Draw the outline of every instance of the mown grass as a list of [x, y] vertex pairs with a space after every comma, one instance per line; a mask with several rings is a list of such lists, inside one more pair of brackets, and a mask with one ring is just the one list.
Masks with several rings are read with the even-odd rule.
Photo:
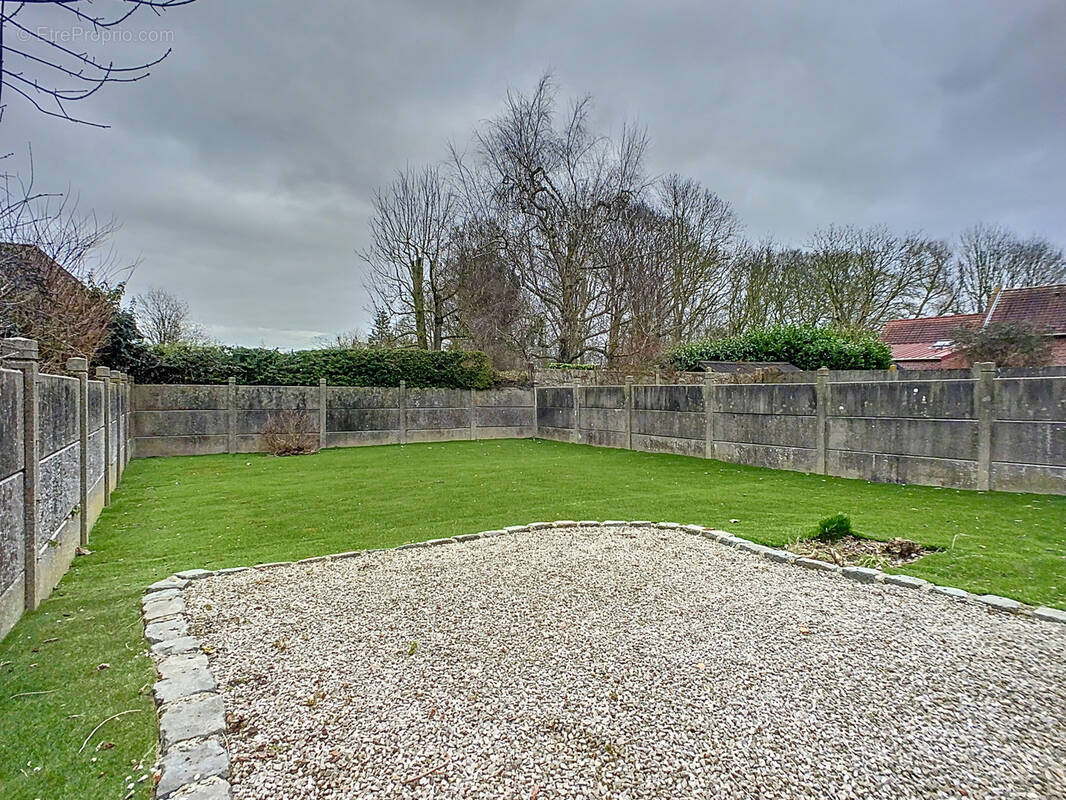
[[[563, 519], [653, 519], [715, 526], [775, 546], [808, 532], [823, 516], [847, 512], [859, 533], [877, 538], [901, 536], [944, 549], [900, 571], [975, 592], [1003, 594], [1030, 603], [1066, 607], [1066, 497], [974, 492], [879, 484], [739, 466], [687, 457], [646, 454], [527, 439], [330, 450], [314, 456], [283, 459], [260, 456], [214, 456], [134, 461], [92, 534], [92, 555], [79, 557], [50, 600], [24, 618], [0, 645], [0, 796], [6, 800], [120, 798], [154, 760], [157, 731], [149, 690], [153, 676], [138, 614], [140, 593], [147, 584], [181, 569], [243, 565], [376, 547], [540, 520]], [[131, 711], [108, 722], [80, 749], [93, 728], [110, 716]], [[147, 781], [135, 787], [134, 797], [148, 797]]]

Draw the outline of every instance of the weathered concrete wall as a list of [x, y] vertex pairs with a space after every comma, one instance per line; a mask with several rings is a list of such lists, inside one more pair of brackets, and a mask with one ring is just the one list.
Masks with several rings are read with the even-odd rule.
[[[116, 372], [105, 380], [89, 381], [84, 359], [71, 359], [73, 377], [38, 373], [35, 342], [22, 339], [7, 339], [2, 342], [10, 369], [0, 369], [0, 636], [6, 634], [25, 610], [34, 608], [52, 592], [72, 561], [77, 547], [87, 543], [89, 530], [108, 499], [109, 491], [120, 477], [128, 451], [128, 381]], [[110, 418], [110, 426], [105, 428], [105, 416]]]
[[1025, 377], [996, 379], [994, 400], [995, 410], [991, 439], [991, 483], [994, 488], [1010, 491], [1034, 491], [1066, 495], [1066, 378]]
[[816, 395], [813, 385], [727, 384], [708, 387], [713, 396], [712, 406], [709, 454], [720, 460], [776, 468], [810, 472], [817, 469], [815, 449], [817, 445]]
[[480, 391], [437, 389], [354, 387], [298, 387], [145, 385], [135, 387], [133, 420], [135, 456], [141, 457], [238, 452], [259, 452], [263, 450], [262, 431], [270, 416], [286, 410], [307, 414], [325, 447], [337, 447], [464, 439], [532, 437], [534, 428], [532, 390], [515, 389]]
[[539, 436], [603, 446], [707, 456], [730, 462], [889, 482], [1066, 494], [1066, 377], [1008, 377], [991, 369], [987, 374], [990, 396], [983, 402], [982, 379], [973, 371], [953, 371], [948, 379], [910, 378], [912, 373], [876, 373], [886, 380], [846, 381], [841, 373], [822, 373], [820, 383], [719, 384], [708, 381], [704, 386], [556, 387], [537, 389]]
[[24, 433], [23, 420], [23, 378], [21, 372], [2, 369], [0, 373], [0, 483], [0, 636], [7, 632], [22, 614], [25, 606], [24, 573], [23, 502]]

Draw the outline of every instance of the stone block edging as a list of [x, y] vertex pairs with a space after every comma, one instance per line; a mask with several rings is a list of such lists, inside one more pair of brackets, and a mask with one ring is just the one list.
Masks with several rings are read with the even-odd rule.
[[581, 529], [629, 527], [662, 529], [699, 536], [767, 560], [828, 573], [859, 584], [875, 585], [883, 583], [963, 602], [983, 605], [991, 612], [1011, 613], [1047, 622], [1066, 624], [1066, 611], [1044, 607], [1033, 608], [1011, 599], [992, 595], [976, 595], [953, 587], [939, 586], [913, 576], [888, 574], [865, 567], [842, 567], [751, 542], [726, 531], [672, 522], [564, 520], [511, 526], [502, 529], [402, 544], [394, 548], [352, 551], [291, 561], [215, 570], [193, 569], [180, 572], [148, 586], [142, 598], [142, 617], [158, 675], [153, 691], [159, 709], [160, 749], [158, 768], [162, 775], [156, 788], [156, 800], [231, 800], [230, 765], [224, 738], [226, 727], [222, 697], [199, 641], [188, 633], [184, 592], [195, 580], [247, 571], [352, 558], [387, 549], [399, 550], [447, 545], [510, 534], [572, 527]]

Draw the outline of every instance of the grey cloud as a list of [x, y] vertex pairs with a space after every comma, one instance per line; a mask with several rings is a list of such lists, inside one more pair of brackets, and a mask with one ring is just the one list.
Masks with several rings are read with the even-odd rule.
[[299, 346], [315, 337], [369, 323], [357, 250], [364, 245], [371, 192], [406, 164], [443, 159], [447, 140], [465, 142], [478, 121], [496, 112], [508, 85], [527, 90], [546, 67], [554, 70], [567, 94], [594, 93], [598, 120], [609, 130], [636, 119], [651, 133], [650, 171], [692, 174], [735, 204], [751, 236], [801, 243], [814, 228], [831, 222], [877, 224], [949, 237], [978, 219], [998, 221], [1066, 243], [1062, 133], [1066, 119], [1066, 61], [1060, 57], [1066, 22], [1059, 0], [938, 4], [923, 2], [625, 2], [290, 2], [258, 0], [203, 1], [147, 23], [171, 34], [174, 53], [143, 84], [113, 88], [82, 107], [83, 113], [114, 125], [99, 133], [43, 119], [12, 103], [1, 130], [4, 150], [32, 140], [39, 183], [79, 189], [84, 204], [124, 222], [116, 244], [125, 256], [142, 258], [130, 290], [159, 284], [183, 296], [214, 335], [239, 343]]

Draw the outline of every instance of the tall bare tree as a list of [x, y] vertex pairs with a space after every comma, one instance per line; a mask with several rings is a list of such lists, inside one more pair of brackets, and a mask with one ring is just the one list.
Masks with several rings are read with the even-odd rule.
[[[504, 251], [530, 298], [533, 313], [544, 316], [547, 344], [559, 361], [579, 361], [591, 352], [602, 352], [605, 311], [604, 271], [610, 266], [603, 242], [609, 230], [625, 209], [644, 189], [642, 166], [647, 136], [631, 127], [623, 130], [616, 143], [595, 133], [590, 126], [590, 98], [586, 96], [573, 103], [565, 113], [560, 115], [552, 76], [544, 75], [531, 95], [509, 91], [505, 111], [475, 133], [480, 179], [463, 178], [464, 185], [491, 186], [492, 215], [503, 231]], [[470, 171], [460, 159], [457, 164], [460, 174]]]
[[367, 286], [378, 308], [392, 315], [399, 334], [413, 333], [416, 346], [424, 349], [441, 350], [445, 342], [446, 325], [454, 311], [455, 286], [446, 269], [451, 232], [456, 222], [455, 195], [438, 167], [426, 167], [415, 170], [409, 168], [400, 173], [391, 185], [377, 191], [374, 198], [374, 216], [371, 221], [371, 243], [369, 249], [360, 254], [369, 266]]
[[666, 325], [670, 340], [676, 344], [706, 333], [719, 324], [728, 289], [726, 278], [731, 255], [740, 233], [740, 223], [729, 204], [713, 192], [700, 186], [696, 181], [674, 174], [662, 179], [658, 186], [657, 197], [667, 232], [666, 247], [667, 276], [669, 296]]
[[824, 321], [825, 306], [817, 292], [810, 267], [808, 254], [796, 248], [780, 248], [769, 240], [758, 245], [742, 245], [731, 262], [728, 279], [729, 285], [726, 315], [722, 331], [728, 334], [740, 333], [750, 328], [770, 324], [815, 324]]
[[535, 343], [535, 330], [518, 277], [503, 253], [501, 231], [492, 222], [470, 219], [454, 230], [448, 267], [456, 288], [456, 309], [453, 340], [469, 348], [485, 352], [497, 367], [510, 369], [526, 366]]
[[133, 298], [133, 310], [138, 322], [138, 327], [147, 342], [158, 345], [166, 345], [184, 343], [193, 344], [205, 341], [206, 336], [200, 327], [191, 321], [188, 303], [161, 288], [154, 287]]
[[815, 233], [810, 241], [809, 262], [813, 283], [828, 312], [826, 322], [839, 327], [878, 331], [888, 319], [915, 316], [930, 310], [946, 310], [954, 300], [943, 243], [928, 241], [918, 233], [900, 237], [881, 226], [865, 228], [831, 226]]
[[1066, 283], [1066, 259], [1061, 249], [1055, 247], [1045, 239], [1038, 237], [1023, 240], [1004, 226], [979, 223], [961, 233], [957, 257], [957, 268], [963, 306], [966, 311], [985, 311], [997, 289], [1062, 283]]
[[158, 15], [171, 8], [192, 4], [194, 0], [0, 0], [0, 121], [8, 95], [18, 96], [43, 114], [97, 127], [108, 127], [71, 114], [70, 106], [95, 94], [108, 84], [137, 82], [149, 76], [150, 70], [170, 55], [170, 48], [150, 61], [119, 64], [99, 52], [90, 52], [82, 46], [110, 39], [138, 12], [149, 11]]

